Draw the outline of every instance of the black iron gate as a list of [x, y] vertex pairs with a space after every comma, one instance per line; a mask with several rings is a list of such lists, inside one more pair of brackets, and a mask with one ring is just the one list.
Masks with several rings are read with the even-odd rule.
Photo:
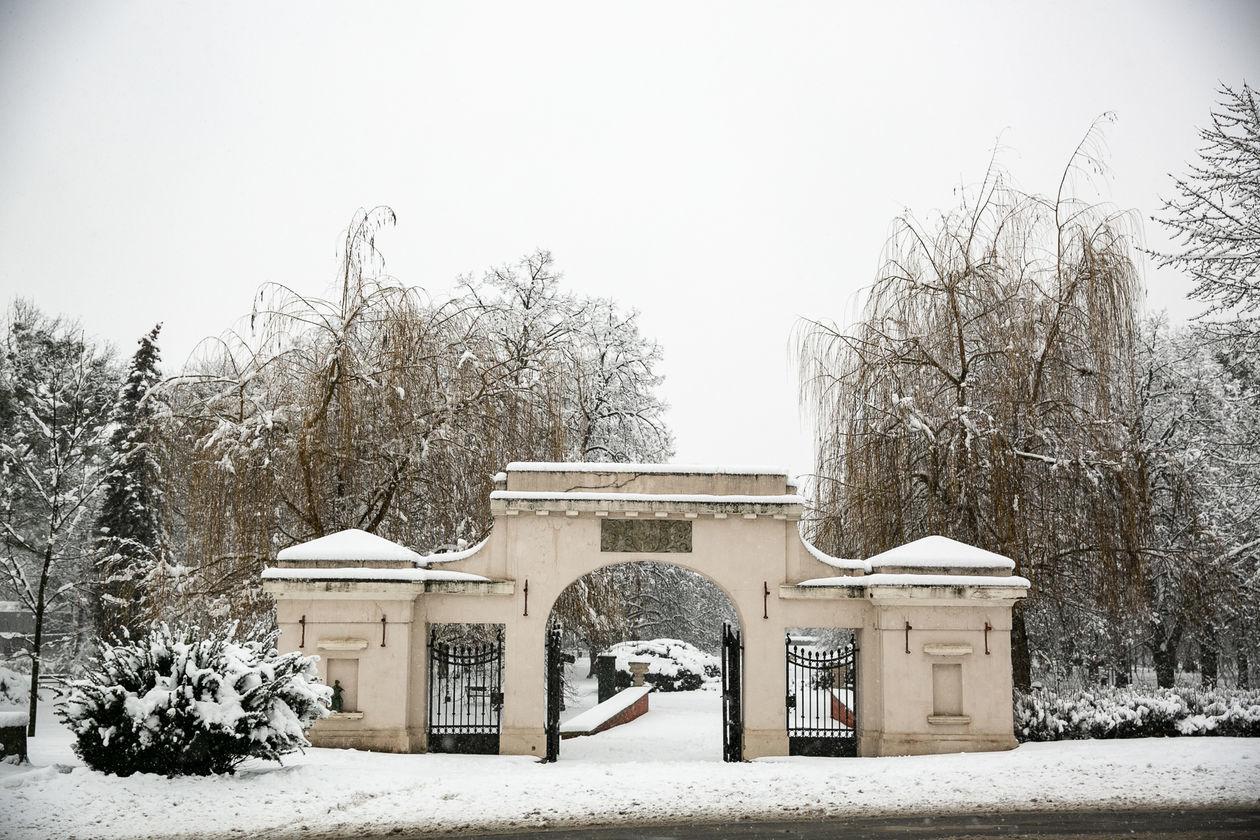
[[834, 650], [824, 650], [802, 640], [794, 641], [790, 634], [786, 639], [787, 705], [787, 729], [790, 756], [856, 756], [857, 708], [855, 686], [856, 647], [851, 633], [848, 643]]
[[729, 622], [723, 624], [722, 641], [722, 684], [723, 706], [723, 761], [738, 762], [743, 760], [742, 669], [742, 646], [740, 633], [732, 628]]
[[454, 644], [437, 640], [435, 631], [431, 631], [429, 644], [428, 751], [439, 753], [498, 754], [503, 696], [503, 641], [501, 630], [493, 642], [466, 644]]
[[562, 645], [562, 628], [557, 624], [547, 631], [545, 656], [546, 714], [545, 724], [546, 752], [543, 762], [553, 762], [558, 759], [560, 742], [560, 714], [563, 709], [564, 664], [574, 662], [574, 657], [563, 652]]

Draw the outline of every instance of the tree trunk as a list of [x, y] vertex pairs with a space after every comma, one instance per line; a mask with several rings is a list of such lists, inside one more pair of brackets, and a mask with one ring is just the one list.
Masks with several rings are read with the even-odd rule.
[[1161, 688], [1170, 688], [1174, 686], [1177, 660], [1177, 649], [1182, 633], [1182, 629], [1179, 622], [1166, 635], [1160, 632], [1161, 628], [1156, 628], [1151, 641], [1151, 645], [1157, 679], [1157, 685]]
[[45, 597], [48, 575], [52, 560], [52, 542], [45, 549], [45, 556], [38, 589], [34, 616], [35, 622], [31, 653], [32, 659], [31, 680], [28, 713], [27, 738], [35, 738], [40, 675], [43, 626], [46, 609]]
[[1243, 645], [1241, 638], [1238, 642], [1238, 648], [1236, 652], [1237, 680], [1237, 688], [1242, 689], [1250, 689], [1249, 668], [1249, 657], [1247, 652]]
[[1211, 689], [1216, 687], [1218, 680], [1219, 654], [1218, 642], [1216, 629], [1214, 624], [1208, 622], [1204, 626], [1200, 644], [1201, 687], [1205, 689]]
[[1023, 602], [1019, 602], [1014, 606], [1012, 614], [1011, 646], [1013, 685], [1018, 690], [1026, 692], [1031, 691], [1031, 655], [1025, 621]]
[[1131, 651], [1126, 648], [1121, 648], [1114, 657], [1113, 662], [1115, 674], [1115, 683], [1116, 687], [1126, 687], [1131, 684], [1132, 666], [1132, 660]]

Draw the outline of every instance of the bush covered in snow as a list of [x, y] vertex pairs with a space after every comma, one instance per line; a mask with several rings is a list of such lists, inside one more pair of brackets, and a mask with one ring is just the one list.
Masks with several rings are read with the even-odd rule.
[[29, 701], [29, 693], [30, 679], [29, 675], [19, 673], [0, 665], [0, 706], [25, 706]]
[[1014, 711], [1016, 737], [1020, 741], [1038, 741], [1207, 735], [1260, 737], [1260, 690], [1229, 690], [1093, 688], [1058, 694], [1050, 692], [1016, 693]]
[[630, 687], [633, 677], [628, 664], [632, 661], [646, 661], [650, 663], [645, 680], [659, 691], [688, 691], [697, 690], [720, 678], [721, 670], [720, 660], [715, 656], [704, 652], [689, 643], [674, 639], [658, 639], [649, 641], [628, 641], [611, 646], [604, 653], [616, 656], [616, 687], [621, 688]]
[[237, 764], [249, 757], [272, 759], [309, 745], [303, 732], [317, 719], [326, 715], [331, 690], [317, 682], [315, 659], [295, 652], [278, 656], [272, 635], [258, 641], [237, 641], [234, 627], [222, 632], [204, 632], [196, 628], [154, 624], [144, 639], [103, 643], [85, 678], [71, 682], [57, 712], [77, 738], [74, 750], [92, 769], [124, 776], [143, 771], [174, 776], [232, 772]]

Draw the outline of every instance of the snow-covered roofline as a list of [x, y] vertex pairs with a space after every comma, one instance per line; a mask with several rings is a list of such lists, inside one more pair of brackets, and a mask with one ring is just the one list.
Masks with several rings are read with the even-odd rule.
[[869, 565], [865, 560], [833, 557], [827, 554], [812, 544], [798, 528], [798, 532], [802, 543], [809, 554], [824, 564], [837, 568], [855, 570], [870, 571]]
[[543, 501], [548, 500], [577, 501], [662, 502], [675, 503], [743, 505], [755, 504], [768, 505], [804, 505], [805, 499], [798, 495], [733, 495], [625, 493], [590, 491], [516, 491], [498, 490], [491, 493], [491, 500]]
[[262, 576], [263, 580], [315, 580], [360, 581], [421, 582], [430, 581], [465, 581], [488, 582], [490, 578], [470, 573], [422, 568], [272, 568], [263, 569]]
[[983, 587], [1008, 587], [1029, 588], [1031, 585], [1027, 578], [1016, 576], [928, 574], [902, 573], [898, 574], [877, 573], [861, 576], [844, 576], [810, 579], [795, 585], [802, 587], [865, 587], [885, 585], [902, 586], [960, 586]]
[[472, 547], [456, 551], [422, 555], [420, 563], [426, 566], [434, 564], [442, 564], [465, 560], [471, 557], [481, 550], [489, 542], [489, 536]]
[[[800, 533], [801, 542], [811, 556], [823, 563], [840, 569], [863, 570], [867, 576], [844, 579], [869, 583], [874, 577], [891, 578], [899, 575], [886, 573], [870, 574], [881, 568], [968, 569], [1001, 570], [1012, 571], [1016, 565], [1010, 558], [939, 535], [924, 537], [864, 560], [833, 557], [815, 546], [805, 537], [804, 533]], [[1023, 581], [1023, 578], [991, 577], [985, 580], [1010, 581]], [[858, 582], [828, 585], [865, 585]], [[951, 580], [957, 582], [960, 576], [950, 575]]]
[[277, 561], [400, 561], [422, 564], [426, 562], [424, 557], [411, 549], [359, 529], [348, 529], [283, 549], [277, 553]]
[[600, 462], [578, 462], [568, 463], [546, 462], [514, 462], [507, 465], [506, 472], [565, 472], [665, 474], [688, 475], [758, 475], [789, 476], [789, 470], [773, 466], [652, 464]]

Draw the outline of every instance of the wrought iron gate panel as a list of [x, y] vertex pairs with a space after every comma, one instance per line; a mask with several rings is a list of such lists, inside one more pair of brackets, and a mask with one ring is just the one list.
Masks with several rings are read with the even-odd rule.
[[795, 645], [790, 635], [786, 638], [786, 656], [787, 694], [785, 700], [790, 755], [815, 756], [856, 756], [857, 709], [855, 685], [856, 647], [851, 634], [847, 646], [832, 650], [821, 650], [809, 645]]
[[503, 641], [501, 631], [494, 642], [462, 645], [438, 641], [435, 632], [431, 632], [429, 644], [428, 751], [439, 753], [498, 754], [503, 700]]
[[560, 714], [563, 708], [563, 674], [565, 662], [574, 662], [573, 657], [564, 653], [562, 647], [562, 628], [557, 624], [547, 632], [545, 658], [546, 712], [545, 726], [546, 746], [545, 762], [553, 762], [558, 759], [560, 742]]
[[729, 622], [723, 624], [722, 639], [723, 748], [723, 760], [729, 762], [738, 762], [743, 760], [742, 669], [742, 645], [740, 633], [732, 628]]

